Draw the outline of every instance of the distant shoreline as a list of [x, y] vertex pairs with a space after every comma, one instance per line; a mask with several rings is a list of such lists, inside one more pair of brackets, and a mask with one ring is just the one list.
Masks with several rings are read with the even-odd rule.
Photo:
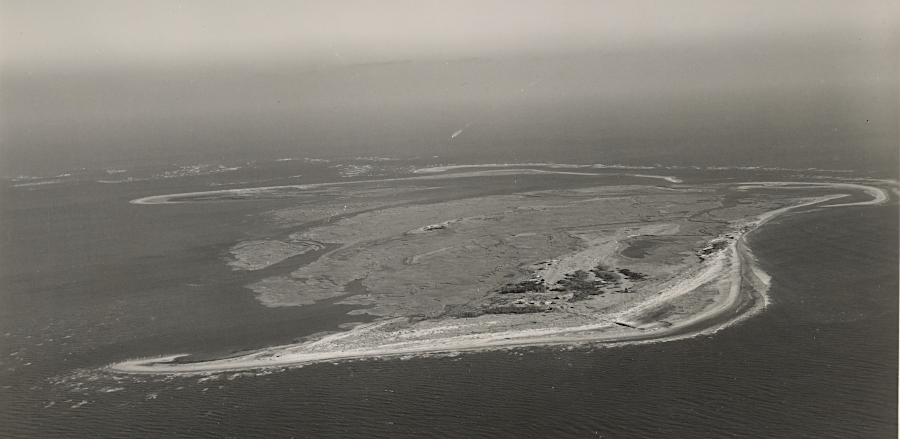
[[[158, 195], [131, 200], [130, 203], [145, 205], [198, 202], [190, 199], [182, 201], [172, 199], [195, 197], [207, 197], [214, 198], [218, 196], [246, 197], [249, 201], [260, 195], [274, 194], [279, 191], [301, 191], [346, 185], [409, 181], [511, 175], [554, 174], [602, 177], [625, 176], [666, 180], [671, 183], [682, 183], [676, 177], [641, 174], [605, 173], [563, 171], [526, 168], [515, 169], [509, 164], [510, 169], [495, 169], [444, 174], [445, 171], [457, 167], [439, 168], [424, 168], [424, 170], [417, 170], [415, 174], [428, 174], [409, 177], [403, 177], [371, 180], [347, 181], [259, 187]], [[543, 166], [557, 168], [580, 167], [576, 165], [571, 166], [534, 164], [530, 166]], [[460, 168], [479, 167], [481, 166], [458, 166]], [[505, 165], [489, 165], [493, 167], [502, 167]]]

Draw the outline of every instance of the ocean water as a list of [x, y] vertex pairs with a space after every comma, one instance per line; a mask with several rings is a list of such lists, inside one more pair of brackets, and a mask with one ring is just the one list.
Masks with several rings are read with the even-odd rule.
[[[325, 304], [295, 308], [265, 308], [242, 285], [304, 263], [297, 257], [257, 273], [234, 272], [222, 262], [229, 246], [238, 240], [286, 235], [291, 232], [261, 220], [258, 212], [291, 205], [291, 200], [147, 206], [135, 206], [126, 201], [143, 196], [244, 185], [287, 184], [295, 170], [283, 163], [229, 172], [101, 185], [91, 176], [74, 175], [54, 184], [13, 187], [18, 182], [4, 182], [0, 344], [0, 437], [312, 437], [663, 437], [897, 437], [898, 212], [896, 199], [884, 205], [801, 211], [775, 220], [749, 236], [749, 245], [772, 278], [771, 305], [760, 314], [711, 335], [670, 342], [616, 347], [593, 346], [534, 348], [435, 357], [329, 363], [282, 370], [185, 377], [123, 376], [97, 371], [103, 365], [129, 358], [182, 352], [215, 355], [289, 341], [298, 336], [336, 328], [337, 324], [361, 319], [344, 313], [350, 308]], [[682, 171], [692, 180], [777, 179], [785, 173]], [[341, 180], [337, 169], [307, 164], [304, 181]], [[477, 180], [459, 193], [476, 194], [508, 190], [513, 181], [491, 188]], [[534, 186], [562, 184], [546, 178]]]

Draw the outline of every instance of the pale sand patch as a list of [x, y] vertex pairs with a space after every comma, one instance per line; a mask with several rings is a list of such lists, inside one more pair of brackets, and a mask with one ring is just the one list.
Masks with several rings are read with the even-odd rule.
[[317, 301], [327, 299], [344, 293], [343, 284], [336, 284], [325, 278], [317, 281], [325, 287], [304, 289], [305, 285], [293, 279], [286, 277], [270, 277], [246, 286], [257, 294], [257, 298], [264, 306], [273, 307], [311, 305]]
[[418, 264], [421, 259], [433, 256], [448, 250], [452, 249], [454, 247], [445, 247], [432, 251], [415, 255], [407, 261], [409, 265]]
[[280, 262], [291, 257], [322, 249], [324, 245], [313, 241], [303, 240], [280, 241], [276, 240], [252, 240], [239, 243], [231, 247], [230, 251], [234, 259], [227, 263], [235, 270], [258, 270]]

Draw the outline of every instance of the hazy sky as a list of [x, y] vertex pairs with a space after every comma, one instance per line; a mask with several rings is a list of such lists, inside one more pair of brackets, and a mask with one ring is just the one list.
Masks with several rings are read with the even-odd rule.
[[28, 68], [65, 64], [74, 66], [149, 62], [286, 59], [291, 61], [333, 64], [427, 58], [452, 58], [569, 52], [574, 53], [590, 50], [630, 50], [644, 45], [687, 44], [698, 41], [767, 37], [783, 38], [820, 33], [842, 34], [864, 45], [884, 45], [897, 34], [897, 1], [694, 1], [530, 1], [526, 0], [466, 1], [381, 0], [377, 1], [143, 1], [3, 0], [0, 31], [3, 64]]
[[122, 164], [159, 163], [294, 156], [448, 156], [490, 152], [503, 159], [543, 154], [558, 161], [566, 154], [586, 162], [653, 160], [707, 160], [716, 164], [778, 165], [792, 154], [804, 165], [843, 167], [850, 158], [866, 166], [891, 164], [897, 149], [898, 2], [894, 1], [426, 1], [75, 1], [0, 1], [0, 174], [55, 172], [117, 158]]

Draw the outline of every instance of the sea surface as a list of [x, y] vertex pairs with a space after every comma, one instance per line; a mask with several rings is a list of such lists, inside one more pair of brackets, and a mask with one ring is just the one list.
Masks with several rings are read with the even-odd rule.
[[[151, 169], [88, 169], [66, 175], [3, 180], [0, 245], [0, 438], [286, 437], [392, 438], [451, 437], [602, 437], [897, 438], [898, 306], [898, 204], [895, 196], [884, 205], [802, 210], [773, 220], [747, 238], [762, 267], [772, 276], [771, 303], [762, 313], [707, 336], [643, 345], [528, 348], [456, 355], [319, 364], [290, 369], [182, 377], [116, 375], [99, 370], [103, 365], [130, 358], [179, 353], [214, 356], [281, 343], [363, 318], [345, 314], [355, 306], [337, 306], [328, 301], [301, 307], [267, 308], [245, 286], [256, 279], [289, 272], [316, 254], [293, 258], [258, 272], [236, 272], [224, 263], [230, 246], [243, 239], [285, 237], [294, 230], [269, 222], [259, 213], [293, 205], [291, 200], [137, 206], [128, 200], [154, 195], [220, 189], [403, 176], [422, 162], [357, 161], [333, 164], [296, 160]], [[800, 179], [794, 170], [687, 169], [629, 170], [678, 177], [687, 183]], [[507, 191], [518, 179], [496, 187], [472, 180], [455, 196]], [[562, 184], [548, 177], [534, 184]], [[452, 189], [439, 197], [453, 198]]]

